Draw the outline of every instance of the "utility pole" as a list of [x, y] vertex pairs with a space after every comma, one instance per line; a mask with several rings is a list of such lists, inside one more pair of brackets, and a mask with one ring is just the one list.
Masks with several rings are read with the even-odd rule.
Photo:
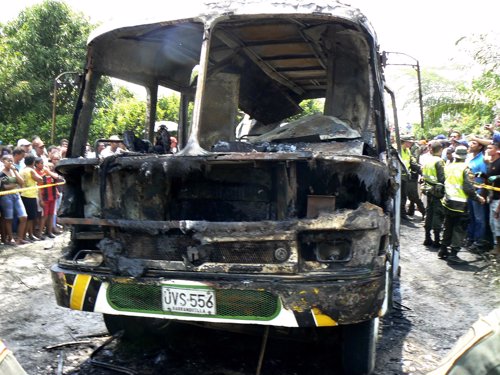
[[[384, 65], [405, 66], [410, 66], [414, 68], [417, 72], [418, 92], [419, 101], [420, 117], [421, 127], [423, 131], [424, 128], [424, 121], [423, 102], [422, 87], [421, 78], [421, 74], [419, 61], [415, 58], [405, 53], [399, 52], [387, 52], [386, 50], [383, 54]], [[405, 56], [413, 60], [414, 60], [415, 64], [395, 63], [388, 63], [387, 61], [389, 60], [388, 55], [392, 54]]]
[[60, 78], [67, 74], [77, 75], [80, 73], [76, 72], [63, 72], [58, 75], [58, 76], [54, 78], [53, 96], [52, 117], [51, 138], [51, 144], [55, 144], [55, 136], [56, 120], [56, 116], [57, 94], [57, 90]]

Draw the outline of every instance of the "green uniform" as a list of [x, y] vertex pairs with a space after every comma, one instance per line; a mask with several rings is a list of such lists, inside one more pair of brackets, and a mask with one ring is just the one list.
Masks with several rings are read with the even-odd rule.
[[418, 192], [418, 183], [419, 167], [411, 153], [409, 148], [402, 148], [401, 157], [408, 173], [403, 172], [401, 182], [401, 211], [402, 215], [407, 215], [406, 206], [406, 201], [409, 200], [411, 214], [413, 214], [415, 204], [423, 216], [425, 215], [425, 208]]
[[424, 227], [426, 231], [437, 230], [441, 230], [443, 218], [443, 208], [441, 200], [444, 194], [444, 183], [445, 179], [444, 166], [444, 162], [441, 157], [432, 155], [425, 163], [422, 167], [422, 173], [424, 181], [423, 191], [427, 197], [426, 219], [425, 222]]

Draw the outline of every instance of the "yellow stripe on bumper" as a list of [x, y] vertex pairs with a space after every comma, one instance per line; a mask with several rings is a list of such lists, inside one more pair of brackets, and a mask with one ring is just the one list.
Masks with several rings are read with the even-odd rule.
[[316, 324], [316, 326], [320, 327], [323, 326], [336, 326], [339, 324], [329, 316], [323, 314], [318, 308], [313, 308], [312, 311], [313, 316]]
[[75, 278], [72, 289], [70, 300], [70, 308], [76, 310], [82, 310], [85, 296], [87, 289], [91, 280], [91, 276], [83, 274], [77, 274]]

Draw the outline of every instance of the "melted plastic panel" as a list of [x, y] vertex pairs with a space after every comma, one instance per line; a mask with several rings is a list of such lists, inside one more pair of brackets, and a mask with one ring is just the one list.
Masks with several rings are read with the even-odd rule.
[[390, 179], [386, 169], [382, 165], [365, 160], [353, 159], [340, 162], [333, 160], [318, 160], [309, 168], [301, 169], [299, 175], [299, 179], [303, 181], [308, 181], [307, 187], [304, 187], [309, 194], [332, 196], [336, 196], [336, 209], [346, 208], [355, 209], [363, 202], [369, 202], [382, 207], [389, 196], [389, 193], [387, 184]]
[[[336, 208], [356, 209], [364, 201], [383, 207], [389, 196], [388, 183], [390, 179], [386, 168], [379, 162], [365, 158], [319, 159], [288, 161], [279, 159], [271, 161], [255, 161], [240, 159], [229, 159], [224, 162], [179, 159], [171, 157], [145, 159], [119, 157], [102, 165], [101, 195], [103, 203], [102, 218], [109, 219], [150, 220], [202, 220], [220, 222], [279, 220], [306, 217], [308, 195], [336, 196]], [[95, 208], [97, 202], [89, 201], [96, 191], [87, 183], [87, 206]]]
[[103, 203], [102, 212], [102, 217], [108, 219], [126, 218], [132, 220], [166, 220], [166, 210], [169, 194], [170, 185], [163, 172], [163, 163], [157, 158], [142, 159], [137, 157], [127, 158], [118, 158], [113, 156], [106, 159], [101, 166], [100, 191], [100, 196]]
[[[377, 206], [365, 203], [355, 210], [339, 210], [303, 220], [220, 223], [210, 223], [203, 221], [184, 222], [178, 229], [164, 228], [155, 230], [147, 225], [141, 226], [141, 220], [132, 228], [123, 227], [117, 222], [115, 228], [107, 233], [104, 238], [93, 246], [101, 250], [105, 265], [116, 275], [141, 276], [148, 271], [196, 271], [203, 272], [289, 274], [319, 272], [349, 272], [354, 273], [381, 272], [385, 266], [385, 251], [381, 252], [380, 245], [389, 232], [389, 220]], [[85, 252], [76, 257], [81, 260], [92, 253]]]
[[173, 219], [178, 220], [239, 221], [254, 221], [276, 219], [276, 188], [273, 184], [274, 173], [272, 165], [266, 168], [262, 165], [257, 167], [247, 163], [239, 163], [234, 165], [205, 165], [199, 170], [193, 171], [183, 179], [182, 183], [175, 183], [173, 187], [173, 198], [170, 212]]

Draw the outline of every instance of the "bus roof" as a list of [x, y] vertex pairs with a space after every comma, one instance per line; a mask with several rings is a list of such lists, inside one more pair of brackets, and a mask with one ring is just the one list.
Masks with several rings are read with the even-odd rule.
[[286, 0], [278, 2], [272, 2], [268, 0], [228, 0], [224, 1], [208, 0], [198, 0], [195, 6], [192, 1], [187, 1], [184, 7], [178, 3], [174, 6], [168, 2], [159, 3], [151, 12], [151, 16], [138, 18], [133, 16], [129, 19], [121, 19], [109, 22], [99, 27], [91, 33], [88, 39], [88, 45], [95, 39], [106, 33], [120, 29], [138, 26], [151, 27], [160, 24], [192, 20], [205, 20], [232, 15], [253, 15], [306, 14], [327, 15], [345, 19], [363, 26], [375, 39], [375, 32], [359, 9], [335, 0], [318, 0], [314, 1], [302, 0]]

